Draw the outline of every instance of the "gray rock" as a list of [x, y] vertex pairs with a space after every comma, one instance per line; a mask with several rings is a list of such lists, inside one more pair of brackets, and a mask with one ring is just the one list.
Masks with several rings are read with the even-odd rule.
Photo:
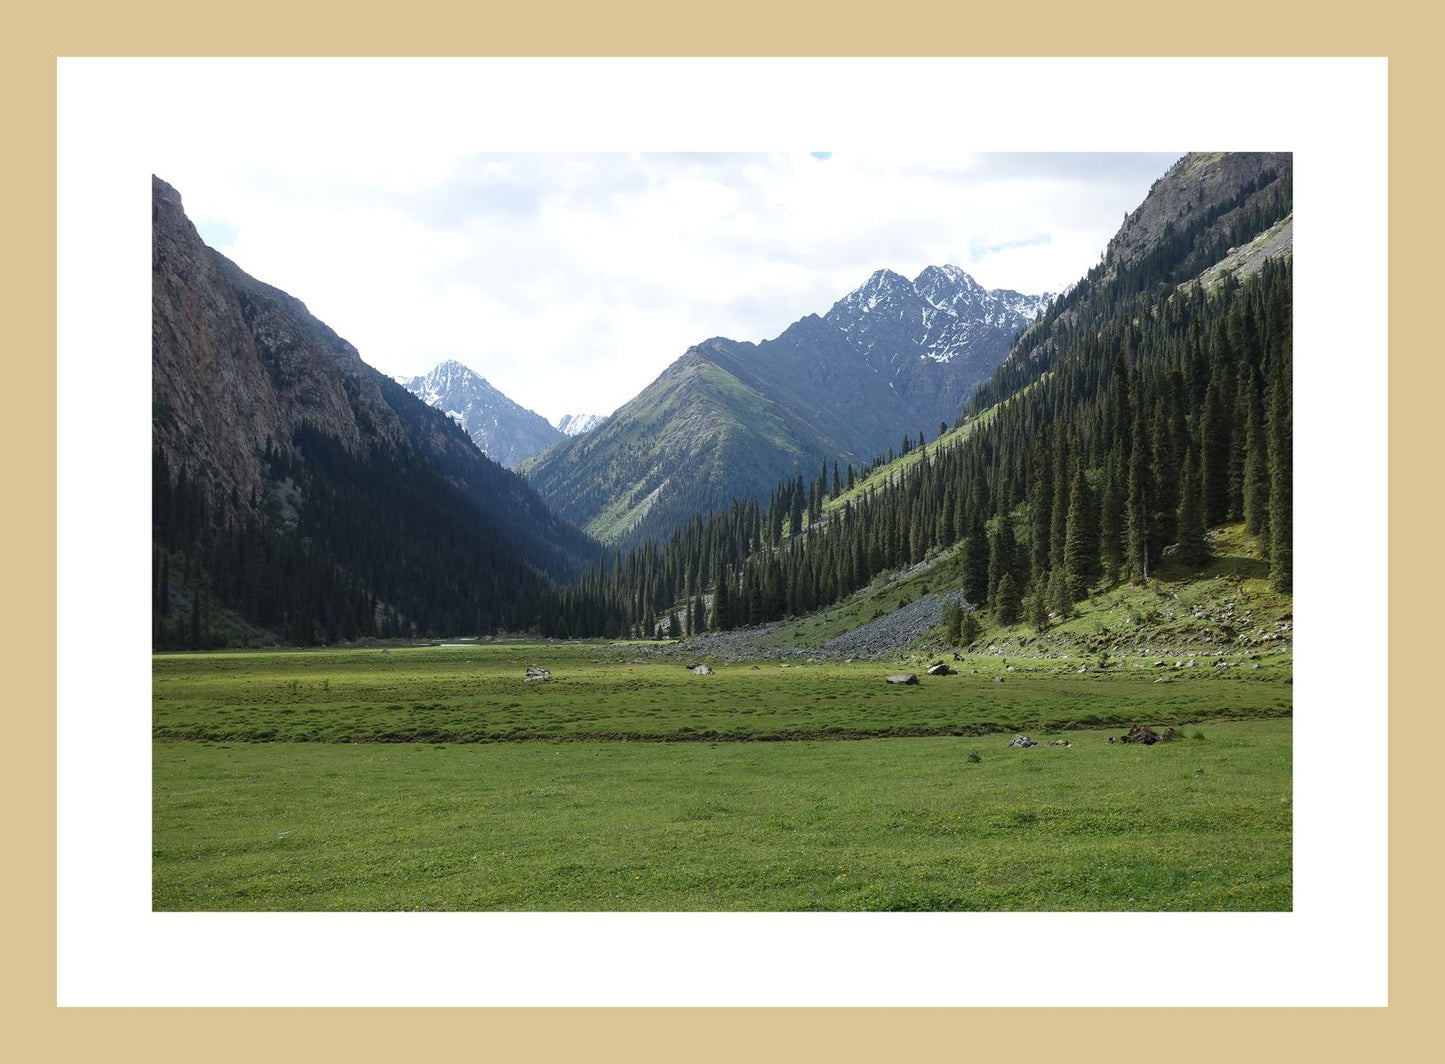
[[697, 675], [714, 675], [714, 670], [705, 664], [697, 664], [691, 668], [691, 672]]
[[928, 631], [941, 623], [944, 608], [948, 603], [956, 601], [968, 607], [960, 589], [944, 595], [926, 593], [913, 602], [890, 613], [860, 626], [852, 631], [828, 640], [822, 647], [825, 652], [850, 656], [879, 657], [899, 652], [918, 643]]
[[919, 682], [917, 676], [912, 673], [900, 673], [896, 674], [891, 674], [885, 677], [885, 682], [889, 684], [906, 685], [915, 685]]

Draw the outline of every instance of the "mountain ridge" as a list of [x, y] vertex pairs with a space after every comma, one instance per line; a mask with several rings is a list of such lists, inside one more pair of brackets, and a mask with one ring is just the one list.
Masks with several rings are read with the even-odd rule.
[[[961, 268], [928, 267], [915, 283], [891, 270], [880, 270], [822, 314], [805, 314], [775, 337], [755, 343], [716, 336], [694, 345], [582, 442], [564, 441], [519, 466], [557, 512], [607, 542], [619, 544], [665, 534], [699, 513], [768, 491], [780, 476], [814, 472], [821, 461], [865, 462], [917, 431], [935, 432], [941, 422], [952, 423], [969, 395], [1006, 354], [1013, 336], [1034, 319], [1050, 297], [985, 289]], [[698, 359], [712, 363], [712, 373], [696, 372]], [[683, 455], [700, 466], [689, 472], [679, 462]]]

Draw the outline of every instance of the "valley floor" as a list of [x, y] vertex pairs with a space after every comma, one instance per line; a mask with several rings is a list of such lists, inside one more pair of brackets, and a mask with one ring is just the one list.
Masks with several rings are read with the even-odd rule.
[[[884, 685], [887, 662], [714, 662], [714, 675], [693, 675], [681, 661], [625, 644], [565, 643], [177, 655], [154, 658], [153, 904], [157, 910], [315, 910], [1290, 909], [1291, 903], [1291, 693], [1286, 660], [1257, 669], [1203, 669], [1123, 659], [1078, 669], [1055, 658], [969, 656], [957, 674], [906, 687]], [[1107, 742], [1134, 722], [1177, 726], [1187, 738], [1149, 747]], [[551, 682], [525, 683], [525, 667], [549, 667]], [[1028, 750], [1006, 745], [1016, 731], [1042, 741]]]

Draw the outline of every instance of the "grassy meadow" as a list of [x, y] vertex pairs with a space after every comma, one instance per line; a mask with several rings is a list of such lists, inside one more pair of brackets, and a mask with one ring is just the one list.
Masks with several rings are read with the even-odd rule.
[[[153, 672], [153, 905], [158, 909], [346, 910], [1287, 909], [1291, 906], [1291, 704], [1287, 673], [1275, 668], [1177, 671], [1123, 658], [1078, 674], [1074, 660], [970, 657], [955, 677], [923, 677], [916, 688], [884, 685], [888, 662], [721, 663], [706, 677], [636, 645], [505, 644], [156, 655]], [[1145, 748], [1106, 741], [1134, 722], [1178, 726], [1189, 738]], [[1074, 745], [1011, 750], [1005, 742], [1017, 731]], [[553, 682], [525, 684], [525, 667], [548, 666]]]

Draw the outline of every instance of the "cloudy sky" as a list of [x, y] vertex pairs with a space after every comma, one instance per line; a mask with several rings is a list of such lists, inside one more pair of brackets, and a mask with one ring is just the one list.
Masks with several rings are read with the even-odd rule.
[[203, 238], [258, 278], [294, 294], [387, 375], [424, 373], [443, 359], [461, 360], [515, 400], [553, 420], [571, 412], [608, 413], [637, 393], [690, 345], [716, 335], [755, 341], [775, 336], [800, 316], [821, 312], [880, 267], [912, 277], [929, 264], [956, 263], [988, 288], [1057, 292], [1096, 262], [1110, 235], [1179, 153], [956, 154], [936, 161], [909, 161], [845, 151], [756, 154], [433, 154], [420, 165], [349, 167], [211, 154], [195, 160], [179, 149], [155, 166], [179, 191]]

